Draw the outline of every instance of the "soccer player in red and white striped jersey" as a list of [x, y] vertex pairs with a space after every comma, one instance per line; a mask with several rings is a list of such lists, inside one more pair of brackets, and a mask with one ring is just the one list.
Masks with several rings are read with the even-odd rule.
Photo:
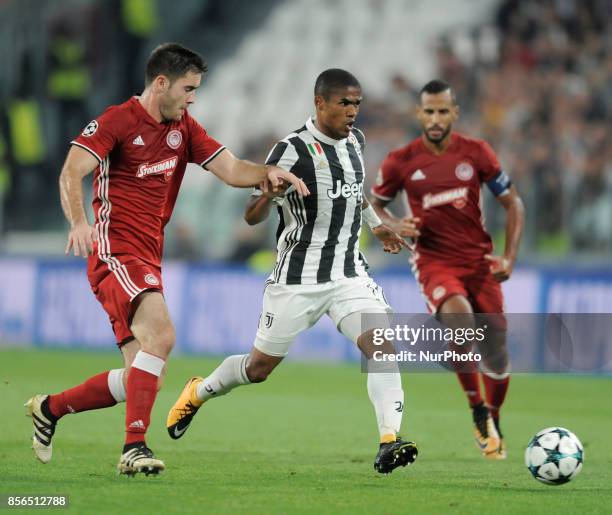
[[[50, 461], [52, 452], [51, 440], [58, 420], [66, 414], [107, 407], [126, 400], [126, 439], [118, 467], [120, 473], [132, 475], [139, 472], [157, 473], [166, 467], [146, 445], [145, 434], [149, 425], [151, 411], [166, 368], [166, 362], [175, 342], [175, 333], [164, 298], [161, 266], [164, 227], [170, 219], [187, 163], [196, 163], [230, 185], [236, 187], [262, 186], [276, 188], [284, 181], [295, 186], [300, 195], [308, 195], [306, 185], [292, 174], [273, 166], [260, 165], [237, 159], [187, 113], [207, 67], [200, 55], [178, 44], [168, 43], [156, 48], [147, 61], [144, 92], [120, 105], [109, 107], [101, 116], [90, 122], [72, 144], [60, 176], [61, 203], [70, 226], [66, 251], [88, 258], [88, 277], [94, 294], [108, 315], [124, 359], [124, 368], [103, 372], [75, 387], [55, 395], [36, 395], [26, 403], [34, 422], [33, 448], [38, 459], [44, 463]], [[82, 178], [94, 171], [94, 226], [89, 225], [83, 205]]]

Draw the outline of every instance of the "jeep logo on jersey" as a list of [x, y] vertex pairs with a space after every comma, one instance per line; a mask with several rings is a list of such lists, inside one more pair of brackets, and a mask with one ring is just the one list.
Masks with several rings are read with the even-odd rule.
[[334, 185], [333, 189], [328, 189], [327, 192], [329, 199], [335, 199], [341, 196], [344, 198], [348, 198], [354, 195], [360, 202], [363, 195], [363, 183], [345, 183], [343, 184], [341, 180], [337, 180]]
[[171, 176], [173, 172], [177, 165], [178, 159], [176, 155], [172, 157], [164, 160], [150, 165], [147, 163], [140, 165], [136, 176], [140, 178], [151, 175], [165, 174], [167, 178]]
[[468, 187], [461, 187], [443, 191], [435, 194], [427, 194], [423, 196], [423, 209], [427, 209], [448, 204], [451, 204], [458, 209], [463, 208], [466, 204], [468, 196]]

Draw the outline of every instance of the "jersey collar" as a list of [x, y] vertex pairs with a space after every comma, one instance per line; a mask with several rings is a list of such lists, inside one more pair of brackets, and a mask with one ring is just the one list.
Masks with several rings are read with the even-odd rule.
[[337, 140], [326, 135], [317, 129], [312, 118], [309, 118], [306, 122], [306, 127], [309, 132], [318, 140], [324, 143], [335, 146], [339, 144], [346, 140], [346, 138], [341, 139]]
[[454, 151], [458, 141], [457, 134], [453, 131], [450, 136], [450, 142], [448, 146], [445, 151], [441, 154], [437, 154], [428, 148], [423, 140], [423, 136], [422, 134], [418, 137], [421, 146], [424, 150], [424, 151], [433, 156], [437, 157], [441, 157], [446, 155]]

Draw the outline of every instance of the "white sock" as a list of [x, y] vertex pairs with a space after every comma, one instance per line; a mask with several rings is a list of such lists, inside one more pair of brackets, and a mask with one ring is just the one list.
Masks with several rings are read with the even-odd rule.
[[109, 391], [117, 403], [124, 402], [126, 399], [126, 391], [123, 380], [125, 369], [114, 369], [109, 371], [107, 382], [108, 382]]
[[132, 368], [136, 368], [158, 377], [161, 376], [165, 361], [159, 357], [142, 350], [139, 350], [136, 354], [131, 366]]
[[199, 400], [204, 401], [210, 398], [225, 395], [235, 387], [251, 383], [246, 373], [246, 363], [248, 358], [248, 354], [242, 355], [234, 355], [227, 358], [207, 377], [197, 386], [196, 393]]
[[[399, 433], [403, 416], [404, 394], [401, 383], [401, 376], [395, 364], [395, 372], [368, 372], [367, 385], [369, 397], [374, 407], [379, 431], [380, 437]], [[381, 363], [376, 363], [374, 370], [380, 370]]]

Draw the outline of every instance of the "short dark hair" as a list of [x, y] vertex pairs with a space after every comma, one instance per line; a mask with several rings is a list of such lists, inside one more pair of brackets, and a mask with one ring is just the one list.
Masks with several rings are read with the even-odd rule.
[[182, 76], [191, 71], [191, 72], [204, 74], [207, 70], [207, 65], [201, 55], [177, 43], [163, 43], [155, 48], [150, 55], [146, 65], [145, 78], [145, 85], [149, 85], [158, 75], [165, 75], [172, 81]]
[[443, 80], [439, 79], [434, 79], [425, 84], [421, 90], [420, 89], [419, 98], [421, 97], [423, 93], [432, 94], [437, 94], [446, 91], [450, 92], [453, 103], [456, 104], [456, 99], [454, 91], [449, 83]]
[[324, 71], [318, 76], [315, 83], [314, 92], [315, 96], [321, 96], [327, 100], [334, 91], [351, 87], [355, 87], [361, 89], [361, 85], [354, 75], [342, 69], [332, 68]]

